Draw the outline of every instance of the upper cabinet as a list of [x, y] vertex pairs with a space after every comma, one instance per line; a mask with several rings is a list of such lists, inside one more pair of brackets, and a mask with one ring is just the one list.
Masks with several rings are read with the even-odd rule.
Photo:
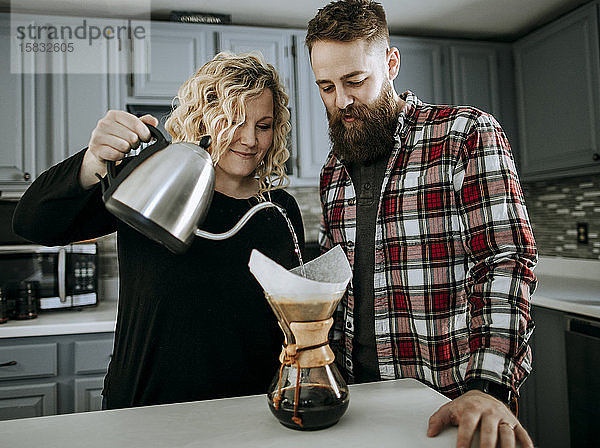
[[132, 39], [132, 72], [129, 96], [139, 99], [166, 99], [170, 100], [176, 96], [178, 89], [197, 69], [214, 56], [216, 51], [215, 34], [213, 28], [187, 24], [164, 22], [133, 22], [147, 30], [147, 35], [145, 39]]
[[287, 90], [293, 89], [293, 62], [292, 47], [293, 45], [292, 34], [282, 29], [262, 29], [254, 27], [232, 27], [228, 26], [221, 28], [218, 32], [218, 45], [219, 51], [227, 51], [237, 53], [242, 53], [259, 52], [264, 56], [266, 61], [274, 66], [278, 71]]
[[517, 121], [515, 115], [515, 102], [512, 53], [510, 44], [456, 40], [426, 39], [417, 39], [408, 37], [390, 36], [391, 45], [398, 48], [401, 56], [401, 65], [399, 73], [393, 84], [398, 94], [410, 89], [424, 103], [463, 105], [473, 106], [492, 114], [498, 120], [508, 137], [516, 160], [518, 160], [518, 138]]
[[498, 77], [498, 58], [493, 46], [482, 44], [450, 44], [452, 90], [452, 103], [462, 105], [471, 105], [497, 116], [500, 114], [500, 95]]
[[600, 76], [598, 18], [597, 3], [591, 3], [584, 6], [517, 42], [514, 47], [515, 56], [522, 168], [526, 177], [530, 179], [595, 173], [600, 172]]
[[[67, 45], [71, 42], [75, 45], [75, 52], [57, 52], [47, 59], [43, 80], [38, 83], [38, 92], [36, 96], [36, 111], [40, 114], [37, 119], [36, 131], [39, 147], [47, 150], [38, 152], [37, 159], [42, 170], [62, 160], [87, 146], [92, 132], [98, 121], [108, 110], [122, 107], [120, 87], [121, 74], [127, 71], [127, 39], [117, 37], [113, 39], [96, 39], [91, 47], [87, 42], [73, 41], [67, 38], [56, 40], [52, 43]], [[38, 16], [35, 23], [40, 26], [50, 26], [58, 24], [73, 29], [82, 26], [83, 20], [87, 26], [105, 30], [124, 26], [125, 22], [121, 20], [68, 17]]]
[[[2, 149], [0, 153], [0, 191], [20, 191], [26, 188], [34, 178], [36, 168], [35, 153], [35, 75], [23, 73], [34, 62], [31, 53], [19, 51], [18, 42], [11, 32], [10, 20], [8, 15], [0, 15], [0, 53], [5, 61], [0, 65], [0, 135], [2, 139]], [[13, 51], [14, 67], [11, 67], [11, 50]], [[21, 24], [27, 26], [27, 22]]]
[[395, 90], [400, 94], [408, 90], [412, 91], [418, 98], [427, 103], [443, 104], [449, 102], [448, 87], [444, 84], [448, 78], [445, 59], [446, 48], [440, 40], [419, 39], [396, 36], [390, 36], [391, 45], [399, 50], [401, 59], [399, 72], [397, 77], [394, 81]]
[[483, 42], [451, 41], [448, 46], [450, 65], [451, 93], [451, 103], [458, 105], [470, 105], [493, 115], [502, 127], [509, 140], [515, 161], [519, 164], [518, 125], [516, 115], [516, 98], [514, 84], [514, 67], [511, 48], [510, 44]]
[[297, 157], [294, 159], [297, 179], [306, 179], [313, 185], [317, 185], [316, 181], [330, 148], [328, 133], [328, 121], [324, 104], [320, 96], [310, 62], [308, 50], [304, 44], [306, 32], [297, 32], [294, 36], [296, 43], [296, 57], [295, 61], [296, 83], [296, 90], [295, 95], [298, 114], [298, 118], [295, 129], [291, 132], [296, 134], [298, 143]]

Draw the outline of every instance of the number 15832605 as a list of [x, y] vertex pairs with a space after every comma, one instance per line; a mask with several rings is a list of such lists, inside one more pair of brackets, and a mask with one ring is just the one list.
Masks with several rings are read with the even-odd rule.
[[24, 43], [20, 43], [19, 45], [21, 52], [31, 53], [29, 52], [38, 53], [60, 53], [58, 52], [66, 53], [70, 53], [74, 51], [74, 43], [72, 42], [64, 43], [66, 42], [58, 43], [47, 43], [29, 42]]

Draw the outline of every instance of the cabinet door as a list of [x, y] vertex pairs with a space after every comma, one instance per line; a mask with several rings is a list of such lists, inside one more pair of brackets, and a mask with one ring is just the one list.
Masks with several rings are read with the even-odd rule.
[[533, 34], [522, 39], [515, 44], [515, 57], [520, 129], [520, 146], [523, 170], [526, 176], [551, 172], [558, 175], [600, 172], [600, 146], [600, 73], [597, 5], [592, 3], [575, 11]]
[[537, 306], [532, 306], [532, 316], [537, 326], [532, 337], [533, 372], [525, 382], [526, 389], [522, 392], [527, 394], [526, 405], [526, 419], [523, 423], [530, 433], [536, 446], [547, 448], [564, 448], [570, 446], [569, 413], [566, 350], [564, 337], [567, 326], [566, 313]]
[[[70, 43], [76, 47], [73, 52], [54, 52], [45, 59], [45, 66], [41, 68], [46, 74], [38, 84], [40, 94], [36, 96], [38, 148], [37, 161], [40, 168], [38, 173], [87, 146], [92, 131], [101, 117], [111, 108], [121, 108], [119, 94], [120, 73], [125, 69], [125, 56], [126, 42], [118, 39], [96, 39], [89, 50], [89, 56], [85, 50], [88, 42], [74, 41], [66, 37], [62, 39], [54, 39], [50, 42], [57, 45]], [[36, 16], [35, 21], [38, 26], [58, 26], [76, 29], [84, 19], [73, 17], [54, 17]], [[102, 19], [86, 18], [86, 25], [102, 29], [110, 26], [115, 29], [120, 25], [121, 21], [109, 21]]]
[[106, 372], [112, 355], [113, 345], [113, 337], [106, 339], [102, 339], [86, 341], [76, 341], [74, 344], [74, 373], [78, 375], [80, 374], [99, 373]]
[[102, 377], [93, 377], [89, 378], [77, 378], [74, 382], [74, 404], [75, 402], [74, 411], [77, 412], [85, 412], [102, 410], [102, 394], [104, 378]]
[[516, 98], [514, 92], [514, 65], [512, 59], [512, 49], [510, 45], [505, 44], [470, 42], [451, 42], [449, 46], [452, 87], [452, 103], [458, 105], [466, 105], [473, 106], [493, 115], [501, 125], [509, 140], [515, 160], [519, 166], [518, 141], [518, 127], [516, 115]]
[[321, 168], [330, 149], [330, 141], [328, 135], [328, 122], [325, 107], [319, 93], [310, 62], [308, 50], [304, 44], [305, 33], [299, 33], [295, 36], [297, 49], [296, 62], [296, 77], [298, 94], [296, 100], [298, 118], [296, 128], [298, 145], [296, 165], [298, 172], [297, 177], [311, 181], [316, 186]]
[[[0, 14], [0, 52], [4, 57], [4, 61], [0, 66], [0, 135], [2, 139], [2, 149], [0, 153], [0, 191], [16, 191], [23, 190], [32, 182], [35, 171], [35, 135], [34, 108], [33, 104], [35, 92], [34, 87], [35, 76], [31, 74], [23, 74], [31, 71], [29, 66], [33, 63], [32, 53], [19, 52], [18, 40], [11, 34], [10, 19], [8, 14]], [[11, 68], [11, 50], [13, 58], [14, 66]], [[22, 25], [28, 25], [24, 21]]]
[[0, 381], [17, 379], [56, 376], [58, 372], [57, 365], [57, 343], [47, 342], [49, 343], [15, 345], [11, 344], [4, 346], [0, 346]]
[[445, 50], [443, 45], [437, 42], [419, 39], [391, 36], [391, 45], [399, 49], [401, 60], [400, 72], [394, 82], [395, 90], [400, 94], [407, 90], [411, 91], [424, 102], [440, 104], [449, 102], [447, 88], [443, 81], [448, 78], [447, 71], [444, 61]]
[[236, 53], [244, 53], [257, 51], [261, 52], [267, 62], [273, 65], [278, 71], [286, 88], [289, 92], [293, 86], [292, 83], [291, 53], [292, 41], [291, 35], [284, 30], [261, 29], [255, 28], [234, 28], [218, 32], [219, 46], [219, 51], [228, 51]]
[[21, 418], [27, 418], [53, 415], [57, 413], [57, 383], [46, 383], [44, 384], [16, 385], [4, 386], [0, 387], [0, 420], [5, 420]]
[[452, 44], [450, 48], [452, 80], [452, 103], [459, 105], [471, 105], [490, 113], [499, 118], [500, 112], [499, 93], [497, 67], [497, 57], [495, 48], [483, 45]]
[[176, 96], [179, 87], [202, 65], [214, 56], [215, 43], [212, 28], [207, 28], [197, 25], [189, 25], [177, 23], [141, 22], [150, 32], [150, 37], [145, 39], [133, 39], [133, 83], [131, 95], [136, 98], [156, 98], [171, 99]]

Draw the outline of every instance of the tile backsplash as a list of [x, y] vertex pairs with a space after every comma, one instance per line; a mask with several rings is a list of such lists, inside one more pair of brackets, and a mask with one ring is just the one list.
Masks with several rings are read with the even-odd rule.
[[321, 209], [318, 187], [289, 187], [287, 190], [296, 200], [299, 206], [302, 216], [305, 233], [305, 241], [310, 242], [314, 242], [318, 241], [319, 227], [320, 223]]
[[[540, 255], [600, 260], [600, 176], [594, 175], [577, 177], [556, 179], [545, 181], [523, 182], [522, 186], [529, 215]], [[588, 242], [584, 244], [578, 243], [578, 233], [577, 228], [579, 224], [587, 225], [588, 237]]]

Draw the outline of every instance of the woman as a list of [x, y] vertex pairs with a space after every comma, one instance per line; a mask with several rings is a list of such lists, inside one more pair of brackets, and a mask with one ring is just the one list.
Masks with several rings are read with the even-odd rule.
[[[273, 208], [260, 211], [234, 236], [221, 242], [196, 238], [186, 254], [176, 256], [109, 214], [103, 204], [96, 174], [106, 175], [106, 160], [121, 160], [129, 151], [151, 137], [144, 123], [156, 125], [157, 120], [149, 115], [139, 118], [122, 111], [109, 111], [93, 130], [88, 147], [42, 174], [25, 193], [16, 210], [14, 218], [15, 231], [26, 238], [47, 245], [57, 245], [117, 232], [120, 288], [114, 351], [105, 380], [103, 393], [106, 408], [114, 408], [206, 399], [265, 392], [278, 367], [278, 357], [282, 340], [281, 333], [259, 285], [249, 272], [247, 264], [251, 250], [256, 248], [288, 268], [298, 265], [290, 232], [281, 214]], [[178, 104], [165, 125], [175, 141], [198, 142], [203, 135], [210, 134], [213, 142], [209, 150], [215, 166], [215, 193], [202, 229], [217, 233], [229, 230], [251, 206], [266, 198], [286, 208], [302, 246], [304, 238], [301, 216], [295, 200], [281, 188], [287, 180], [283, 166], [289, 155], [286, 146], [286, 135], [290, 129], [286, 95], [273, 67], [255, 55], [220, 54], [197, 71], [178, 91]]]

